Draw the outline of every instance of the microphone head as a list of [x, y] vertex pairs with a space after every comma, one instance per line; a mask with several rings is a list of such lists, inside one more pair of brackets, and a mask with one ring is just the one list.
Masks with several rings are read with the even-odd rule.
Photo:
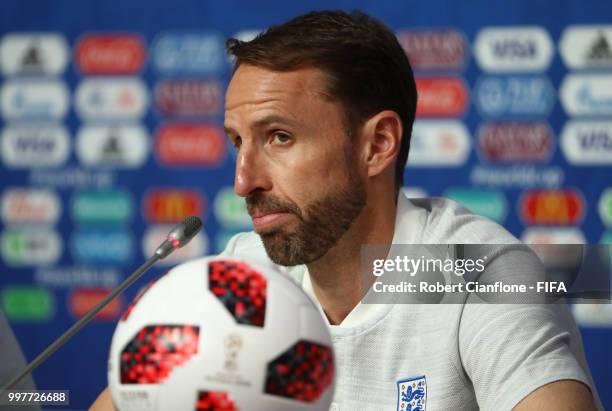
[[171, 230], [166, 239], [158, 248], [155, 252], [159, 257], [163, 259], [173, 251], [187, 244], [200, 230], [202, 226], [202, 222], [201, 219], [195, 216], [189, 216]]
[[172, 229], [168, 235], [167, 240], [171, 242], [178, 242], [177, 245], [173, 244], [173, 248], [179, 248], [187, 244], [200, 230], [202, 226], [202, 222], [199, 217], [193, 216], [189, 216], [176, 226]]
[[196, 216], [189, 216], [182, 221], [180, 225], [184, 227], [183, 235], [185, 238], [185, 242], [183, 245], [190, 241], [202, 228], [202, 223], [201, 219]]

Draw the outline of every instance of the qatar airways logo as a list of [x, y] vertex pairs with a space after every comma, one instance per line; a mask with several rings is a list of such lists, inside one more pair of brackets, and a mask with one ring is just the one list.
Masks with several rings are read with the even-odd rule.
[[465, 65], [469, 54], [469, 46], [463, 33], [453, 30], [403, 30], [397, 33], [397, 37], [400, 44], [408, 57], [413, 69], [418, 70], [422, 69], [425, 70], [437, 69], [454, 70], [462, 69]]
[[481, 126], [478, 132], [478, 144], [479, 152], [482, 158], [492, 163], [545, 162], [550, 159], [554, 145], [554, 140], [551, 129], [546, 123], [538, 122], [490, 122]]
[[165, 116], [179, 116], [183, 117], [202, 116], [210, 116], [218, 114], [221, 108], [223, 96], [222, 87], [219, 81], [214, 80], [176, 79], [162, 81], [156, 85], [154, 95], [156, 108], [160, 115]]

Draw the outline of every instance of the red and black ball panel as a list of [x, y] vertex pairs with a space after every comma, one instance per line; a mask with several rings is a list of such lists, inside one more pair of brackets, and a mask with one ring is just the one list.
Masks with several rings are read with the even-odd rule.
[[155, 384], [164, 381], [176, 367], [181, 366], [198, 352], [199, 327], [191, 325], [150, 325], [142, 328], [126, 346], [121, 352], [120, 365], [120, 379], [122, 384]]
[[312, 342], [301, 340], [270, 362], [267, 367], [265, 387], [265, 393], [288, 398], [305, 402], [315, 402], [331, 384], [333, 380], [334, 366], [332, 348]]
[[198, 391], [198, 398], [196, 404], [195, 411], [240, 411], [235, 405], [226, 392], [210, 391]]
[[247, 264], [230, 260], [220, 260], [209, 262], [209, 289], [215, 295], [231, 314], [237, 323], [252, 326], [263, 327], [265, 320], [266, 302], [267, 282], [265, 277]]

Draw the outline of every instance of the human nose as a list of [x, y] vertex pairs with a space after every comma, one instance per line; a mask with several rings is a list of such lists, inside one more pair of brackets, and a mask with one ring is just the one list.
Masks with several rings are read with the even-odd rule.
[[262, 157], [256, 148], [243, 143], [236, 159], [236, 168], [234, 186], [235, 193], [242, 197], [247, 197], [256, 191], [260, 190], [267, 191], [271, 189], [271, 182], [268, 176], [266, 168]]

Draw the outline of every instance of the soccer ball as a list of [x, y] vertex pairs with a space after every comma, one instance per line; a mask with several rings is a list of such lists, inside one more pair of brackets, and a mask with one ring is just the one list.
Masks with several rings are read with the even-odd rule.
[[108, 380], [113, 401], [118, 410], [205, 411], [263, 410], [268, 411], [329, 410], [334, 388], [334, 361], [330, 334], [321, 314], [307, 295], [291, 279], [266, 264], [207, 257], [180, 265], [147, 286], [138, 294], [119, 321], [112, 340], [108, 369]]

